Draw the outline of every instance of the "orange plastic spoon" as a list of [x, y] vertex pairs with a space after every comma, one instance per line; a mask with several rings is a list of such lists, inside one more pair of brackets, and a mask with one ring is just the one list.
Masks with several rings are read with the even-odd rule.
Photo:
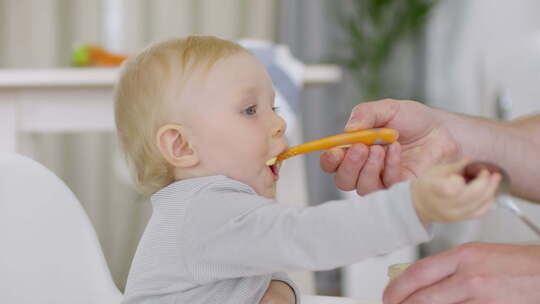
[[396, 130], [388, 128], [379, 128], [373, 129], [362, 130], [344, 133], [337, 135], [319, 139], [292, 147], [283, 153], [272, 159], [267, 162], [267, 165], [272, 165], [277, 161], [281, 161], [297, 155], [321, 150], [325, 150], [337, 147], [348, 147], [356, 143], [362, 143], [368, 145], [374, 145], [376, 144], [381, 145], [393, 143], [397, 140], [399, 135]]

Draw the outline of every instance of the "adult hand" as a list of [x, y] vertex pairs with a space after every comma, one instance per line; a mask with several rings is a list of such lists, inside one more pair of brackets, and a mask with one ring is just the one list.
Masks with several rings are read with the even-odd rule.
[[345, 191], [356, 190], [361, 195], [386, 188], [398, 182], [417, 176], [435, 163], [446, 161], [455, 160], [460, 156], [459, 145], [442, 122], [442, 118], [449, 113], [428, 107], [420, 103], [412, 101], [386, 99], [378, 101], [358, 104], [353, 110], [350, 118], [345, 128], [346, 131], [384, 127], [397, 129], [399, 133], [399, 143], [395, 143], [387, 147], [376, 145], [369, 147], [362, 144], [357, 144], [348, 149], [332, 149], [321, 154], [320, 161], [321, 168], [328, 173], [335, 173], [335, 183], [338, 188]]
[[383, 298], [384, 304], [444, 304], [465, 303], [470, 304], [479, 303], [518, 303], [522, 304], [535, 303], [540, 303], [540, 245], [518, 245], [475, 243], [469, 243], [421, 260], [412, 265], [387, 286]]

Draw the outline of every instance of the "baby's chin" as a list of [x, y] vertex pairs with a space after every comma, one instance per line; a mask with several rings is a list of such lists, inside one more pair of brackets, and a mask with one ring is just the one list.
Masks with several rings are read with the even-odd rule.
[[276, 186], [274, 185], [271, 187], [260, 190], [255, 188], [255, 192], [259, 195], [270, 199], [275, 199], [276, 193]]
[[260, 195], [262, 196], [269, 199], [275, 199], [276, 193], [275, 195], [275, 191], [274, 193], [264, 194]]

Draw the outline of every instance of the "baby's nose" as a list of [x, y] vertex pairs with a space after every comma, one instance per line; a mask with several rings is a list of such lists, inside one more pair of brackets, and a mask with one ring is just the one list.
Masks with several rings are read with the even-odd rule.
[[287, 126], [285, 120], [279, 116], [275, 115], [277, 116], [277, 120], [276, 122], [272, 133], [273, 137], [281, 137], [284, 135]]

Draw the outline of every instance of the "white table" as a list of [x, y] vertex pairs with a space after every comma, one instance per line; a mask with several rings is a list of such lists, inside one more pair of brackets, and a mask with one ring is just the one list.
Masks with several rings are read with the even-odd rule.
[[[18, 70], [0, 70], [0, 151], [17, 151], [17, 133], [22, 132], [67, 132], [90, 131], [110, 131], [114, 130], [112, 90], [118, 75], [118, 68], [68, 68], [64, 69]], [[331, 65], [307, 65], [305, 69], [304, 81], [305, 85], [314, 85], [336, 83], [341, 79], [341, 71], [338, 67]]]

